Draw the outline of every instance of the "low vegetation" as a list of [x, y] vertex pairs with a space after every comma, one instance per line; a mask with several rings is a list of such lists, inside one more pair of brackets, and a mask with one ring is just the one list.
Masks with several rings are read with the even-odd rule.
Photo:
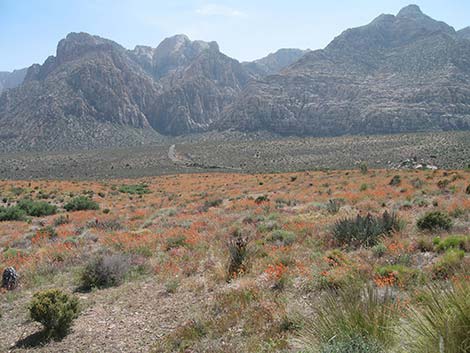
[[[377, 170], [370, 168], [364, 172], [357, 169], [279, 174], [186, 174], [144, 178], [133, 181], [0, 181], [1, 215], [5, 218], [0, 224], [0, 269], [12, 268], [16, 271], [15, 286], [5, 286], [0, 292], [0, 350], [60, 352], [69, 351], [185, 352], [374, 353], [421, 353], [438, 342], [446, 353], [462, 353], [468, 347], [455, 345], [468, 330], [468, 292], [470, 257], [470, 200], [465, 191], [470, 181], [470, 171]], [[149, 192], [138, 194], [121, 192], [120, 186], [145, 185]], [[33, 293], [47, 291], [53, 288], [61, 288], [53, 294], [37, 296], [32, 307]], [[31, 345], [38, 337], [61, 338]], [[400, 185], [389, 185], [394, 176], [399, 176]], [[25, 319], [34, 305], [34, 320]], [[78, 316], [77, 297], [84, 314]], [[443, 190], [441, 180], [450, 180]], [[43, 322], [43, 332], [34, 321]]]
[[29, 306], [30, 317], [44, 326], [46, 336], [52, 338], [63, 338], [68, 332], [72, 324], [73, 320], [77, 318], [79, 313], [79, 303], [76, 297], [57, 289], [50, 289], [35, 293]]

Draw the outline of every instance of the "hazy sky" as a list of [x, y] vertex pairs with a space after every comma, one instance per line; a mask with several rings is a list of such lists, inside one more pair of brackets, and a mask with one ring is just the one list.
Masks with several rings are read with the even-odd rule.
[[[413, 0], [256, 0], [68, 0], [0, 0], [0, 71], [25, 67], [35, 63], [41, 63], [50, 55], [55, 54], [57, 42], [68, 33], [82, 31], [102, 36], [113, 40], [128, 48], [141, 44], [155, 47], [163, 38], [180, 33], [187, 34], [191, 39], [214, 40], [218, 42], [223, 52], [241, 61], [262, 57], [282, 47], [308, 48], [315, 49], [322, 48], [345, 29], [368, 23], [382, 12], [395, 14]], [[470, 0], [422, 0], [416, 2], [424, 12], [459, 29], [470, 25]]]

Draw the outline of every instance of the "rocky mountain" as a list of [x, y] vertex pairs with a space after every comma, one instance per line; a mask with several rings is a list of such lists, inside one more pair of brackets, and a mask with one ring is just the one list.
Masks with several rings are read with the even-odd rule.
[[346, 31], [336, 38], [323, 50], [312, 51], [280, 73], [249, 83], [236, 102], [227, 109], [217, 128], [221, 130], [231, 129], [245, 131], [265, 130], [286, 135], [292, 134], [299, 135], [328, 136], [348, 134], [396, 133], [408, 131], [426, 131], [470, 128], [470, 42], [462, 39], [453, 28], [442, 22], [436, 21], [422, 13], [418, 6], [412, 5], [403, 9], [396, 15], [381, 15], [368, 25]]
[[418, 6], [412, 5], [403, 9], [396, 15], [381, 15], [366, 26], [347, 30], [333, 40], [325, 49], [313, 51], [283, 49], [251, 63], [241, 63], [223, 54], [215, 42], [192, 41], [184, 35], [171, 36], [155, 47], [138, 46], [129, 51], [113, 41], [83, 33], [71, 33], [58, 44], [56, 55], [50, 57], [41, 65], [33, 65], [28, 70], [0, 75], [0, 83], [9, 89], [0, 93], [0, 151], [87, 148], [136, 145], [163, 140], [164, 135], [180, 135], [211, 131], [267, 132], [286, 135], [334, 136], [348, 134], [370, 134], [465, 129], [470, 129], [470, 42], [467, 29], [456, 32], [453, 28], [422, 13]]
[[155, 98], [155, 113], [148, 116], [149, 122], [154, 129], [164, 134], [175, 135], [207, 131], [211, 125], [217, 121], [225, 107], [234, 102], [243, 88], [253, 76], [237, 61], [221, 53], [216, 42], [191, 41], [184, 34], [165, 39], [155, 50], [149, 47], [137, 47], [131, 52], [131, 56], [156, 80], [162, 84], [163, 92]]
[[234, 101], [243, 88], [252, 77], [238, 62], [220, 53], [217, 43], [191, 42], [186, 36], [177, 36], [164, 40], [157, 48], [139, 47], [130, 51], [109, 40], [83, 33], [71, 33], [58, 44], [56, 56], [49, 57], [43, 65], [34, 65], [28, 69], [23, 85], [3, 93], [0, 97], [0, 149], [53, 149], [138, 144], [158, 140], [161, 133], [175, 135], [207, 130], [221, 114], [224, 108]]
[[469, 26], [457, 32], [457, 35], [461, 38], [470, 40], [470, 26]]
[[71, 33], [58, 44], [56, 56], [49, 57], [43, 65], [34, 65], [29, 68], [23, 84], [19, 87], [4, 92], [0, 98], [0, 149], [7, 150], [12, 146], [22, 149], [50, 149], [73, 148], [140, 143], [146, 141], [146, 135], [157, 135], [151, 128], [146, 116], [154, 112], [153, 97], [161, 91], [161, 87], [144, 72], [139, 65], [129, 58], [125, 49], [114, 42], [84, 33]]
[[23, 69], [17, 70], [15, 70], [12, 72], [0, 72], [0, 94], [4, 89], [8, 89], [17, 87], [22, 84], [23, 81], [27, 72], [27, 68]]
[[301, 58], [305, 54], [310, 50], [293, 49], [287, 48], [283, 48], [285, 49], [280, 49], [274, 53], [272, 53], [265, 57], [251, 62], [246, 62], [242, 63], [243, 65], [249, 72], [258, 77], [261, 77], [278, 73], [282, 70]]

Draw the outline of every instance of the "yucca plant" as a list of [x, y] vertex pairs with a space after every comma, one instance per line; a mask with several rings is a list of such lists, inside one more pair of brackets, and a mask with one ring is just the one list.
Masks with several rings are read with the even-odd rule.
[[419, 304], [411, 309], [405, 327], [405, 331], [408, 339], [405, 345], [405, 351], [411, 353], [466, 353], [470, 352], [470, 281], [465, 280], [451, 284], [445, 288], [436, 284], [428, 287], [420, 297], [421, 299]]

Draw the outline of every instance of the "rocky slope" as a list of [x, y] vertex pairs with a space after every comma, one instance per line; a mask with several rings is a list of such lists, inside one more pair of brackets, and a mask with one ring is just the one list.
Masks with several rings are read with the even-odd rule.
[[23, 68], [25, 69], [15, 70], [12, 72], [0, 72], [0, 94], [4, 89], [8, 89], [17, 87], [22, 84], [23, 81], [27, 72], [27, 68]]
[[457, 32], [457, 34], [460, 38], [465, 39], [469, 39], [470, 41], [470, 26], [469, 26]]
[[253, 76], [237, 61], [221, 53], [216, 42], [190, 41], [184, 34], [165, 39], [155, 50], [149, 47], [137, 47], [131, 54], [154, 79], [161, 83], [164, 92], [156, 97], [154, 114], [148, 116], [148, 120], [154, 129], [164, 134], [175, 135], [207, 131], [212, 123], [217, 121], [225, 107], [234, 102], [243, 88]]
[[310, 50], [293, 49], [287, 48], [283, 48], [285, 49], [280, 49], [274, 53], [272, 53], [265, 57], [261, 59], [256, 60], [252, 62], [246, 62], [242, 63], [243, 65], [249, 72], [258, 77], [261, 77], [278, 73], [301, 58], [305, 54]]
[[59, 43], [56, 56], [49, 57], [43, 65], [34, 65], [30, 67], [23, 83], [20, 87], [4, 92], [0, 98], [0, 129], [1, 133], [0, 146], [3, 151], [14, 148], [25, 149], [54, 149], [88, 147], [105, 145], [137, 144], [147, 141], [147, 135], [151, 138], [157, 135], [150, 127], [146, 116], [154, 111], [153, 99], [162, 89], [136, 63], [129, 59], [124, 48], [111, 41], [83, 33], [72, 33]]
[[324, 136], [350, 134], [393, 133], [410, 131], [464, 129], [470, 129], [470, 42], [459, 37], [453, 28], [442, 22], [436, 21], [423, 14], [417, 6], [412, 5], [402, 9], [398, 15], [382, 15], [366, 26], [345, 31], [323, 50], [309, 52], [298, 61], [280, 73], [250, 83], [244, 90], [235, 104], [228, 108], [223, 118], [217, 125], [220, 130], [232, 129], [244, 131], [267, 130], [281, 134]]

